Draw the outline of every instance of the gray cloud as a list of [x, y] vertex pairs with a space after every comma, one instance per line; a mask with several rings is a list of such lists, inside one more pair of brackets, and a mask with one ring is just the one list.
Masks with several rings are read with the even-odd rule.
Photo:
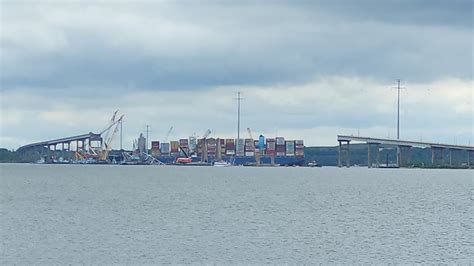
[[297, 83], [307, 82], [316, 75], [355, 75], [375, 77], [382, 80], [392, 80], [399, 77], [416, 81], [430, 81], [449, 76], [468, 78], [472, 76], [472, 10], [470, 1], [389, 1], [304, 1], [300, 2], [276, 2], [272, 4], [245, 4], [234, 5], [211, 2], [198, 4], [186, 2], [177, 3], [101, 4], [2, 4], [2, 28], [8, 32], [2, 35], [2, 51], [1, 64], [8, 67], [0, 77], [2, 89], [21, 87], [62, 87], [113, 86], [117, 88], [162, 89], [205, 88], [210, 86]]
[[[424, 133], [426, 139], [451, 141], [453, 133], [465, 142], [472, 138], [472, 90], [467, 89], [472, 83], [472, 1], [355, 1], [337, 0], [332, 1], [241, 1], [237, 3], [212, 1], [154, 2], [143, 1], [138, 3], [107, 1], [83, 3], [73, 2], [45, 2], [35, 3], [1, 2], [0, 65], [0, 111], [1, 146], [15, 147], [26, 142], [81, 133], [102, 127], [111, 112], [118, 108], [127, 114], [127, 140], [135, 137], [147, 123], [155, 124], [156, 139], [173, 124], [177, 130], [175, 137], [181, 137], [210, 128], [225, 136], [233, 136], [235, 129], [235, 103], [232, 99], [235, 90], [245, 91], [244, 126], [265, 134], [291, 134], [293, 138], [305, 138], [309, 144], [332, 144], [335, 134], [359, 131], [385, 137], [393, 131], [395, 93], [389, 89], [397, 77], [409, 82], [403, 96], [403, 133], [413, 139]], [[438, 119], [445, 121], [447, 128], [439, 128]]]

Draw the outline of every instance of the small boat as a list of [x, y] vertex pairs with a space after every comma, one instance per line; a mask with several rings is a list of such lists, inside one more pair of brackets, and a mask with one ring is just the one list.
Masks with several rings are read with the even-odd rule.
[[231, 164], [225, 161], [221, 161], [223, 160], [219, 161], [215, 161], [213, 164], [213, 166], [224, 167], [232, 166], [231, 165]]
[[308, 163], [308, 167], [323, 167], [316, 162], [317, 161], [313, 161]]

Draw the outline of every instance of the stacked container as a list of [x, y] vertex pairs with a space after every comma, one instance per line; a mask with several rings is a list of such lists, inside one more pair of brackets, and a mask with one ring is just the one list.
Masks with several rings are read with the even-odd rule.
[[216, 139], [212, 138], [208, 138], [210, 139], [207, 139], [207, 152], [208, 156], [216, 156], [217, 148], [217, 144]]
[[254, 142], [252, 139], [245, 139], [245, 156], [254, 156], [255, 149]]
[[189, 139], [189, 149], [190, 153], [195, 152], [197, 144], [197, 140], [196, 137], [192, 136], [190, 136]]
[[161, 155], [168, 156], [170, 155], [170, 143], [161, 143], [160, 149], [161, 151]]
[[276, 140], [276, 155], [279, 156], [285, 156], [285, 141], [283, 137], [277, 137]]
[[226, 139], [225, 142], [225, 153], [227, 156], [231, 156], [235, 155], [235, 140], [233, 139]]
[[[189, 154], [189, 144], [188, 139], [180, 139], [179, 142], [179, 144], [181, 147], [186, 153], [187, 154]], [[181, 149], [179, 151], [180, 156], [185, 156], [185, 155]]]
[[197, 145], [196, 152], [197, 156], [200, 157], [202, 155], [204, 147], [204, 141], [206, 140], [202, 139], [198, 139], [197, 141]]
[[245, 154], [245, 140], [243, 139], [237, 139], [236, 142], [236, 156], [244, 156]]
[[152, 141], [151, 144], [151, 153], [153, 156], [157, 156], [160, 155], [160, 142], [158, 141]]
[[286, 156], [295, 156], [295, 141], [287, 141], [285, 142], [286, 150]]
[[170, 156], [174, 157], [179, 155], [179, 142], [177, 141], [171, 141], [170, 144], [171, 148], [170, 152]]
[[276, 150], [275, 139], [271, 138], [268, 138], [266, 141], [266, 154], [270, 156], [275, 156], [276, 154]]
[[255, 152], [256, 154], [260, 154], [260, 151], [259, 140], [254, 140], [254, 144]]
[[295, 143], [295, 153], [296, 157], [304, 157], [304, 144], [303, 140], [296, 140]]
[[220, 139], [219, 138], [220, 146], [221, 152], [220, 150], [221, 155], [225, 155], [226, 149], [225, 143], [225, 139]]

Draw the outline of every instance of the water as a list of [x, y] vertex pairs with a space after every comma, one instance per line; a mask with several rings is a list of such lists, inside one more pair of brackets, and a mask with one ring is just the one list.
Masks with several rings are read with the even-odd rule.
[[149, 166], [32, 165], [1, 164], [0, 183], [0, 264], [65, 263], [217, 263], [221, 264], [236, 263], [431, 263], [474, 263], [473, 207], [474, 199], [473, 172], [468, 170], [441, 170], [338, 168], [167, 167]]

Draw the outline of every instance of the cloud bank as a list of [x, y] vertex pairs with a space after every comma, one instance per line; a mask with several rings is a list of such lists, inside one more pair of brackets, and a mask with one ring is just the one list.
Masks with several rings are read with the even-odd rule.
[[147, 123], [153, 126], [152, 138], [161, 139], [171, 125], [175, 127], [175, 137], [185, 137], [195, 132], [198, 136], [208, 128], [214, 129], [217, 135], [236, 136], [235, 91], [244, 91], [242, 128], [250, 127], [256, 133], [285, 135], [290, 138], [304, 138], [309, 145], [333, 145], [338, 133], [395, 137], [396, 92], [390, 89], [400, 77], [407, 90], [402, 92], [402, 137], [452, 143], [467, 143], [473, 140], [473, 94], [472, 90], [473, 58], [472, 1], [380, 1], [293, 1], [255, 2], [243, 1], [238, 3], [210, 1], [196, 2], [141, 2], [137, 3], [102, 1], [84, 3], [70, 2], [1, 2], [0, 60], [1, 130], [0, 146], [11, 148], [34, 141], [82, 133], [101, 128], [117, 107], [126, 114], [126, 143], [130, 143]]

